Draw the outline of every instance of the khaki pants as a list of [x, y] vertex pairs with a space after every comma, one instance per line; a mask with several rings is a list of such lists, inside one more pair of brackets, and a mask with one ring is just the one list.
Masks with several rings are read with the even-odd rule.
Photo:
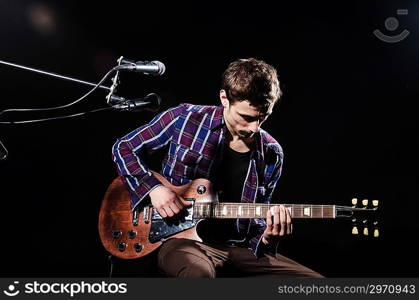
[[241, 277], [245, 276], [256, 277], [323, 277], [323, 276], [306, 267], [305, 267], [290, 259], [278, 254], [274, 257], [269, 255], [265, 255], [258, 259], [254, 256], [250, 249], [238, 247], [230, 247], [218, 245], [211, 245], [187, 239], [173, 238], [163, 243], [159, 250], [158, 257], [158, 262], [159, 268], [171, 277], [201, 278], [230, 277]]

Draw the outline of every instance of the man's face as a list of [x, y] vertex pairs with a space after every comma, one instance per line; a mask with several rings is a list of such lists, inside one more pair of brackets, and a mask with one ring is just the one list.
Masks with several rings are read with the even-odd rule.
[[222, 90], [220, 93], [220, 98], [222, 103], [224, 107], [224, 118], [226, 122], [228, 128], [232, 135], [237, 135], [239, 138], [244, 139], [251, 138], [255, 133], [259, 132], [260, 128], [262, 124], [269, 116], [272, 112], [273, 107], [275, 103], [271, 103], [268, 107], [264, 108], [260, 108], [251, 105], [249, 101], [246, 100], [242, 101], [237, 101], [232, 104], [230, 104], [226, 96], [225, 91]]

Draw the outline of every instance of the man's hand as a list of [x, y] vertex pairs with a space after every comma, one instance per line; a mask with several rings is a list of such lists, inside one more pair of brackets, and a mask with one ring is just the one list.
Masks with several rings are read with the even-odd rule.
[[266, 222], [267, 226], [263, 234], [262, 241], [265, 245], [271, 244], [277, 242], [281, 236], [292, 233], [292, 228], [291, 215], [288, 209], [287, 209], [282, 204], [278, 206], [273, 206], [267, 213], [266, 218]]
[[184, 208], [192, 205], [192, 203], [184, 200], [171, 190], [164, 186], [158, 186], [149, 193], [153, 207], [156, 208], [160, 215], [164, 218], [168, 217], [172, 217], [177, 214], [181, 212]]

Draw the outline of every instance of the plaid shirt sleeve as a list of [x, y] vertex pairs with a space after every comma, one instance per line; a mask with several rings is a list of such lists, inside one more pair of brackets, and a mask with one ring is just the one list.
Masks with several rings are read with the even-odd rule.
[[271, 203], [272, 197], [277, 183], [280, 177], [282, 172], [283, 158], [283, 153], [281, 150], [277, 155], [277, 160], [275, 164], [274, 170], [273, 170], [271, 178], [267, 185], [266, 192], [266, 200], [264, 200], [268, 203]]
[[[266, 228], [266, 220], [262, 218], [258, 219], [253, 219], [252, 226], [256, 228], [257, 233], [251, 240], [250, 245], [252, 249], [255, 253], [258, 258], [263, 254], [266, 253], [274, 256], [277, 251], [277, 244], [265, 245], [261, 240], [264, 232]], [[277, 183], [281, 175], [282, 170], [283, 158], [283, 154], [281, 150], [277, 155], [277, 160], [270, 180], [267, 185], [264, 203], [271, 203], [273, 194]]]
[[134, 209], [137, 204], [156, 187], [162, 184], [150, 171], [141, 156], [141, 152], [145, 151], [150, 153], [166, 145], [171, 141], [176, 124], [184, 109], [183, 104], [161, 113], [155, 117], [148, 123], [136, 129], [125, 136], [117, 140], [113, 147], [112, 153], [112, 157], [117, 166], [118, 172], [124, 179], [132, 195], [132, 208]]

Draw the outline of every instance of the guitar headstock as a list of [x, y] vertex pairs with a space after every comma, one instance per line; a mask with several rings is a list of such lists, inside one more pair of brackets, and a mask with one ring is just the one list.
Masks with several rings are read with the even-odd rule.
[[377, 218], [377, 212], [379, 201], [375, 200], [369, 201], [368, 199], [364, 199], [359, 202], [357, 198], [353, 198], [351, 201], [352, 206], [336, 206], [336, 218], [352, 218], [352, 234], [355, 235], [371, 236], [375, 238], [378, 238], [380, 234], [379, 229], [379, 224]]

